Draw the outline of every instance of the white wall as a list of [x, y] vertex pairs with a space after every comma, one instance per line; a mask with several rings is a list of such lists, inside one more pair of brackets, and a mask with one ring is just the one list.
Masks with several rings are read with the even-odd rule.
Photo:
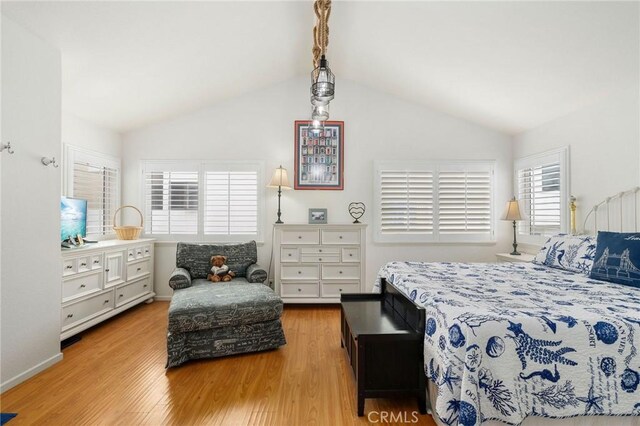
[[[511, 195], [511, 146], [509, 137], [499, 133], [362, 86], [348, 81], [340, 80], [337, 85], [337, 95], [331, 106], [331, 119], [345, 121], [345, 191], [285, 191], [282, 200], [283, 220], [287, 223], [306, 223], [309, 207], [327, 207], [329, 223], [345, 223], [352, 220], [347, 211], [348, 202], [363, 201], [368, 208], [363, 221], [371, 224], [373, 215], [373, 159], [413, 160], [422, 159], [481, 159], [496, 160], [497, 212]], [[175, 159], [266, 160], [267, 181], [274, 168], [281, 164], [293, 174], [294, 120], [309, 117], [308, 82], [306, 78], [298, 78], [215, 105], [209, 108], [123, 135], [123, 202], [140, 205], [139, 182], [139, 161], [143, 159]], [[371, 286], [379, 268], [388, 260], [461, 261], [493, 261], [495, 252], [509, 248], [509, 225], [498, 221], [498, 245], [407, 245], [373, 244], [371, 225], [367, 233], [367, 286]], [[156, 247], [156, 292], [161, 296], [171, 296], [167, 283], [168, 277], [175, 264], [175, 244], [161, 243]], [[259, 248], [259, 261], [266, 266], [270, 257], [272, 226], [276, 218], [277, 200], [275, 190], [265, 189], [267, 198], [266, 213], [265, 244]]]
[[16, 153], [10, 156], [6, 151], [1, 154], [1, 191], [3, 211], [1, 229], [2, 250], [1, 255], [0, 324], [0, 389], [4, 391], [63, 358], [59, 347], [61, 285], [59, 236], [60, 168], [46, 167], [39, 161], [42, 156], [61, 158], [61, 64], [59, 51], [2, 16], [2, 142], [11, 141]]
[[85, 120], [79, 118], [70, 113], [63, 112], [62, 117], [62, 143], [95, 151], [116, 157], [121, 158], [122, 154], [122, 140], [121, 135], [117, 132], [94, 124]]
[[581, 230], [584, 217], [592, 206], [610, 196], [638, 185], [640, 180], [640, 94], [637, 85], [626, 91], [611, 94], [593, 105], [552, 121], [544, 125], [514, 137], [513, 158], [518, 158], [563, 146], [570, 146], [570, 160], [571, 194], [577, 197], [578, 211], [578, 229]]

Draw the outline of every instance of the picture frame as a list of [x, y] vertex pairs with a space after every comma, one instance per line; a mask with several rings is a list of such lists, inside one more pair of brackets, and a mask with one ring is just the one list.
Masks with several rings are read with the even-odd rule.
[[327, 208], [309, 208], [308, 224], [327, 224]]
[[312, 122], [308, 120], [297, 120], [294, 125], [295, 131], [294, 142], [295, 146], [294, 171], [294, 190], [344, 190], [344, 121], [327, 121], [323, 123], [323, 127], [316, 133], [311, 128]]

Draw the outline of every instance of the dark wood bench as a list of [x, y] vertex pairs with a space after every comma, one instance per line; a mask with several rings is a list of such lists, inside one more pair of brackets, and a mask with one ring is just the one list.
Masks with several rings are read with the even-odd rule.
[[420, 414], [426, 414], [426, 378], [424, 374], [423, 347], [425, 320], [425, 312], [423, 308], [416, 305], [394, 287], [383, 280], [381, 294], [341, 294], [341, 345], [345, 348], [357, 382], [357, 406], [358, 416], [364, 416], [364, 398], [400, 396], [410, 396], [417, 397]]

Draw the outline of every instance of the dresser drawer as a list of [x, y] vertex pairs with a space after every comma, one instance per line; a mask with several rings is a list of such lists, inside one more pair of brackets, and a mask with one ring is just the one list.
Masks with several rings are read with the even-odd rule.
[[333, 255], [329, 254], [325, 255], [325, 254], [320, 253], [318, 254], [303, 254], [300, 260], [304, 263], [336, 263], [340, 262], [340, 256], [337, 254]]
[[87, 275], [70, 278], [63, 280], [62, 285], [62, 300], [63, 302], [88, 294], [101, 290], [102, 274], [98, 272]]
[[148, 261], [144, 261], [128, 264], [127, 267], [127, 280], [135, 279], [135, 278], [143, 276], [150, 272], [150, 261], [146, 260]]
[[74, 259], [63, 259], [62, 264], [62, 273], [63, 277], [66, 276], [72, 275], [76, 273], [76, 260]]
[[151, 255], [151, 247], [150, 245], [146, 245], [142, 247], [142, 253], [144, 258], [150, 257]]
[[323, 282], [321, 285], [321, 296], [326, 298], [333, 297], [339, 297], [343, 293], [360, 293], [360, 284], [356, 282], [340, 283], [329, 283]]
[[298, 248], [282, 248], [281, 251], [281, 261], [282, 263], [293, 262], [299, 262], [300, 256], [300, 252]]
[[348, 245], [360, 244], [360, 230], [346, 230], [342, 231], [334, 230], [322, 230], [322, 244], [350, 244]]
[[360, 249], [358, 248], [342, 248], [342, 262], [360, 262]]
[[113, 290], [101, 293], [84, 300], [62, 307], [61, 321], [62, 325], [62, 331], [64, 331], [79, 323], [114, 309], [114, 295]]
[[309, 247], [301, 248], [302, 255], [307, 255], [311, 254], [316, 255], [339, 255], [341, 250], [337, 247], [327, 247], [321, 246], [319, 247]]
[[102, 255], [93, 255], [91, 258], [91, 269], [93, 270], [102, 269], [102, 264], [103, 266], [102, 259]]
[[286, 265], [282, 265], [281, 268], [281, 278], [285, 280], [290, 279], [298, 280], [302, 279], [304, 280], [313, 279], [317, 280], [319, 277], [319, 271], [317, 265], [310, 266]]
[[319, 231], [320, 230], [316, 229], [314, 230], [283, 230], [281, 236], [281, 244], [320, 244]]
[[360, 265], [322, 265], [322, 279], [360, 279]]
[[136, 260], [136, 250], [135, 248], [131, 248], [127, 250], [127, 261], [131, 262]]
[[319, 297], [319, 285], [317, 281], [313, 283], [281, 283], [281, 297]]
[[118, 307], [152, 290], [151, 289], [149, 278], [146, 278], [132, 283], [119, 286], [115, 289], [116, 293], [116, 307]]
[[77, 258], [76, 263], [77, 269], [76, 269], [78, 273], [82, 273], [91, 270], [91, 256], [85, 256]]

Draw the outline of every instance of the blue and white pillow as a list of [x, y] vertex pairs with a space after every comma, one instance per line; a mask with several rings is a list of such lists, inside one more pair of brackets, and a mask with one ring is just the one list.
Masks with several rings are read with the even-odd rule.
[[597, 242], [597, 248], [590, 276], [592, 278], [625, 285], [640, 288], [640, 233], [628, 233], [606, 232], [602, 231], [598, 233]]
[[560, 234], [551, 237], [543, 246], [533, 260], [534, 263], [587, 275], [591, 272], [593, 262], [596, 251], [596, 242], [593, 236]]

